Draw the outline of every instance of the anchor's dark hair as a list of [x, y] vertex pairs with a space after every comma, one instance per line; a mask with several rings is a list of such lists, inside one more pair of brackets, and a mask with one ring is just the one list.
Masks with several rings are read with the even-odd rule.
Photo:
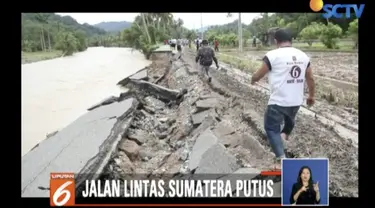
[[298, 177], [297, 179], [297, 183], [301, 185], [302, 185], [302, 182], [301, 175], [304, 169], [305, 169], [309, 170], [310, 174], [310, 177], [308, 182], [309, 186], [312, 186], [313, 184], [313, 180], [311, 168], [307, 166], [302, 166], [300, 170], [299, 171]]

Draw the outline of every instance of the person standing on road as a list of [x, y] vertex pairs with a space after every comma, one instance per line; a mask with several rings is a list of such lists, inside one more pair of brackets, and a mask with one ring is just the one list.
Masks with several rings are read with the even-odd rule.
[[219, 47], [219, 43], [218, 40], [215, 39], [214, 42], [214, 48], [217, 53], [219, 50], [218, 45]]
[[182, 40], [181, 39], [177, 39], [177, 50], [180, 54], [182, 50]]
[[208, 46], [208, 42], [207, 40], [203, 40], [202, 42], [202, 46], [198, 51], [196, 58], [196, 62], [197, 64], [199, 60], [200, 66], [200, 70], [199, 72], [204, 74], [204, 76], [207, 76], [208, 80], [208, 82], [211, 82], [211, 78], [209, 75], [209, 69], [212, 64], [213, 60], [215, 63], [217, 68], [219, 68], [218, 61], [215, 55], [215, 54], [214, 50], [210, 47]]
[[[268, 72], [268, 81], [270, 85], [270, 96], [264, 119], [264, 126], [268, 139], [277, 159], [276, 169], [281, 169], [281, 159], [286, 157], [284, 150], [283, 140], [287, 140], [293, 129], [295, 124], [295, 117], [300, 107], [303, 103], [304, 95], [304, 84], [306, 81], [309, 91], [309, 95], [307, 99], [307, 105], [311, 107], [314, 103], [315, 85], [312, 69], [310, 65], [310, 59], [307, 54], [300, 50], [292, 47], [292, 37], [288, 30], [280, 29], [275, 34], [275, 39], [278, 49], [272, 50], [267, 53], [263, 59], [263, 63], [261, 67], [252, 77], [251, 84], [254, 84], [264, 77]], [[282, 122], [284, 125], [282, 130], [281, 128]]]
[[252, 46], [255, 47], [256, 47], [257, 41], [257, 40], [256, 36], [253, 36], [253, 41]]
[[196, 46], [197, 51], [198, 53], [199, 49], [200, 44], [199, 39], [196, 39]]
[[175, 50], [176, 45], [177, 41], [176, 39], [171, 39], [170, 44], [172, 50]]

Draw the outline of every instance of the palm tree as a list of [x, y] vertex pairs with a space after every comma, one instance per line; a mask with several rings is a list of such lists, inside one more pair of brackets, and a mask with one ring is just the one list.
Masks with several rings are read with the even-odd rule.
[[166, 27], [170, 25], [173, 21], [173, 15], [170, 13], [159, 13], [161, 22], [162, 23], [164, 32], [166, 31]]
[[37, 13], [35, 17], [36, 21], [40, 23], [41, 25], [41, 36], [40, 34], [41, 46], [42, 50], [45, 51], [46, 45], [45, 46], [44, 31], [44, 25], [45, 19], [43, 14], [41, 13]]
[[150, 35], [148, 31], [148, 26], [146, 21], [146, 17], [145, 13], [141, 13], [141, 15], [143, 23], [144, 28], [147, 38], [149, 45], [152, 41]]

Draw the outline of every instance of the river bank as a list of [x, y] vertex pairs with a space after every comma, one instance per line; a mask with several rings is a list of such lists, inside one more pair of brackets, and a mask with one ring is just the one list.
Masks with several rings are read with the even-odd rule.
[[40, 61], [48, 60], [56, 58], [62, 57], [63, 53], [60, 51], [52, 50], [54, 51], [49, 51], [31, 52], [21, 52], [21, 63], [24, 64], [32, 63]]
[[115, 85], [119, 79], [130, 75], [151, 63], [150, 61], [144, 59], [144, 55], [137, 51], [132, 51], [127, 48], [112, 48], [96, 47], [90, 48], [84, 52], [77, 53], [72, 56], [59, 58], [21, 65], [22, 75], [22, 155], [26, 154], [29, 150], [45, 138], [47, 134], [60, 130], [85, 113], [88, 107], [97, 102], [111, 95], [117, 95], [125, 90]]
[[[239, 74], [235, 69], [211, 70], [212, 82], [208, 83], [199, 77], [193, 58], [187, 48], [181, 58], [172, 55], [167, 51], [152, 55], [153, 63], [135, 74], [117, 82], [130, 90], [115, 97], [111, 97], [101, 105], [97, 105], [84, 115], [68, 126], [42, 143], [22, 158], [22, 196], [48, 196], [49, 192], [38, 187], [48, 187], [49, 182], [48, 177], [50, 172], [72, 172], [79, 173], [77, 180], [78, 189], [85, 179], [125, 179], [129, 177], [182, 177], [187, 174], [212, 174], [217, 178], [235, 173], [251, 174], [255, 177], [259, 176], [261, 170], [269, 169], [272, 165], [274, 156], [266, 139], [262, 124], [264, 111], [267, 101], [267, 93], [256, 87], [249, 86], [246, 81], [246, 75]], [[358, 150], [355, 140], [355, 130], [350, 130], [350, 134], [343, 135], [341, 130], [307, 114], [300, 112], [295, 132], [288, 142], [286, 152], [289, 157], [328, 157], [330, 161], [330, 196], [358, 196]], [[273, 177], [275, 188], [280, 187], [280, 177]]]

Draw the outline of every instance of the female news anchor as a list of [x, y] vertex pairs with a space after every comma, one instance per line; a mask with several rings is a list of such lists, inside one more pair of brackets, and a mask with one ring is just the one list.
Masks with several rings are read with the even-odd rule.
[[300, 169], [297, 180], [297, 183], [294, 184], [292, 188], [292, 192], [290, 198], [290, 203], [293, 204], [319, 204], [320, 202], [320, 196], [318, 182], [314, 184], [313, 182], [311, 169], [307, 166], [304, 166]]

